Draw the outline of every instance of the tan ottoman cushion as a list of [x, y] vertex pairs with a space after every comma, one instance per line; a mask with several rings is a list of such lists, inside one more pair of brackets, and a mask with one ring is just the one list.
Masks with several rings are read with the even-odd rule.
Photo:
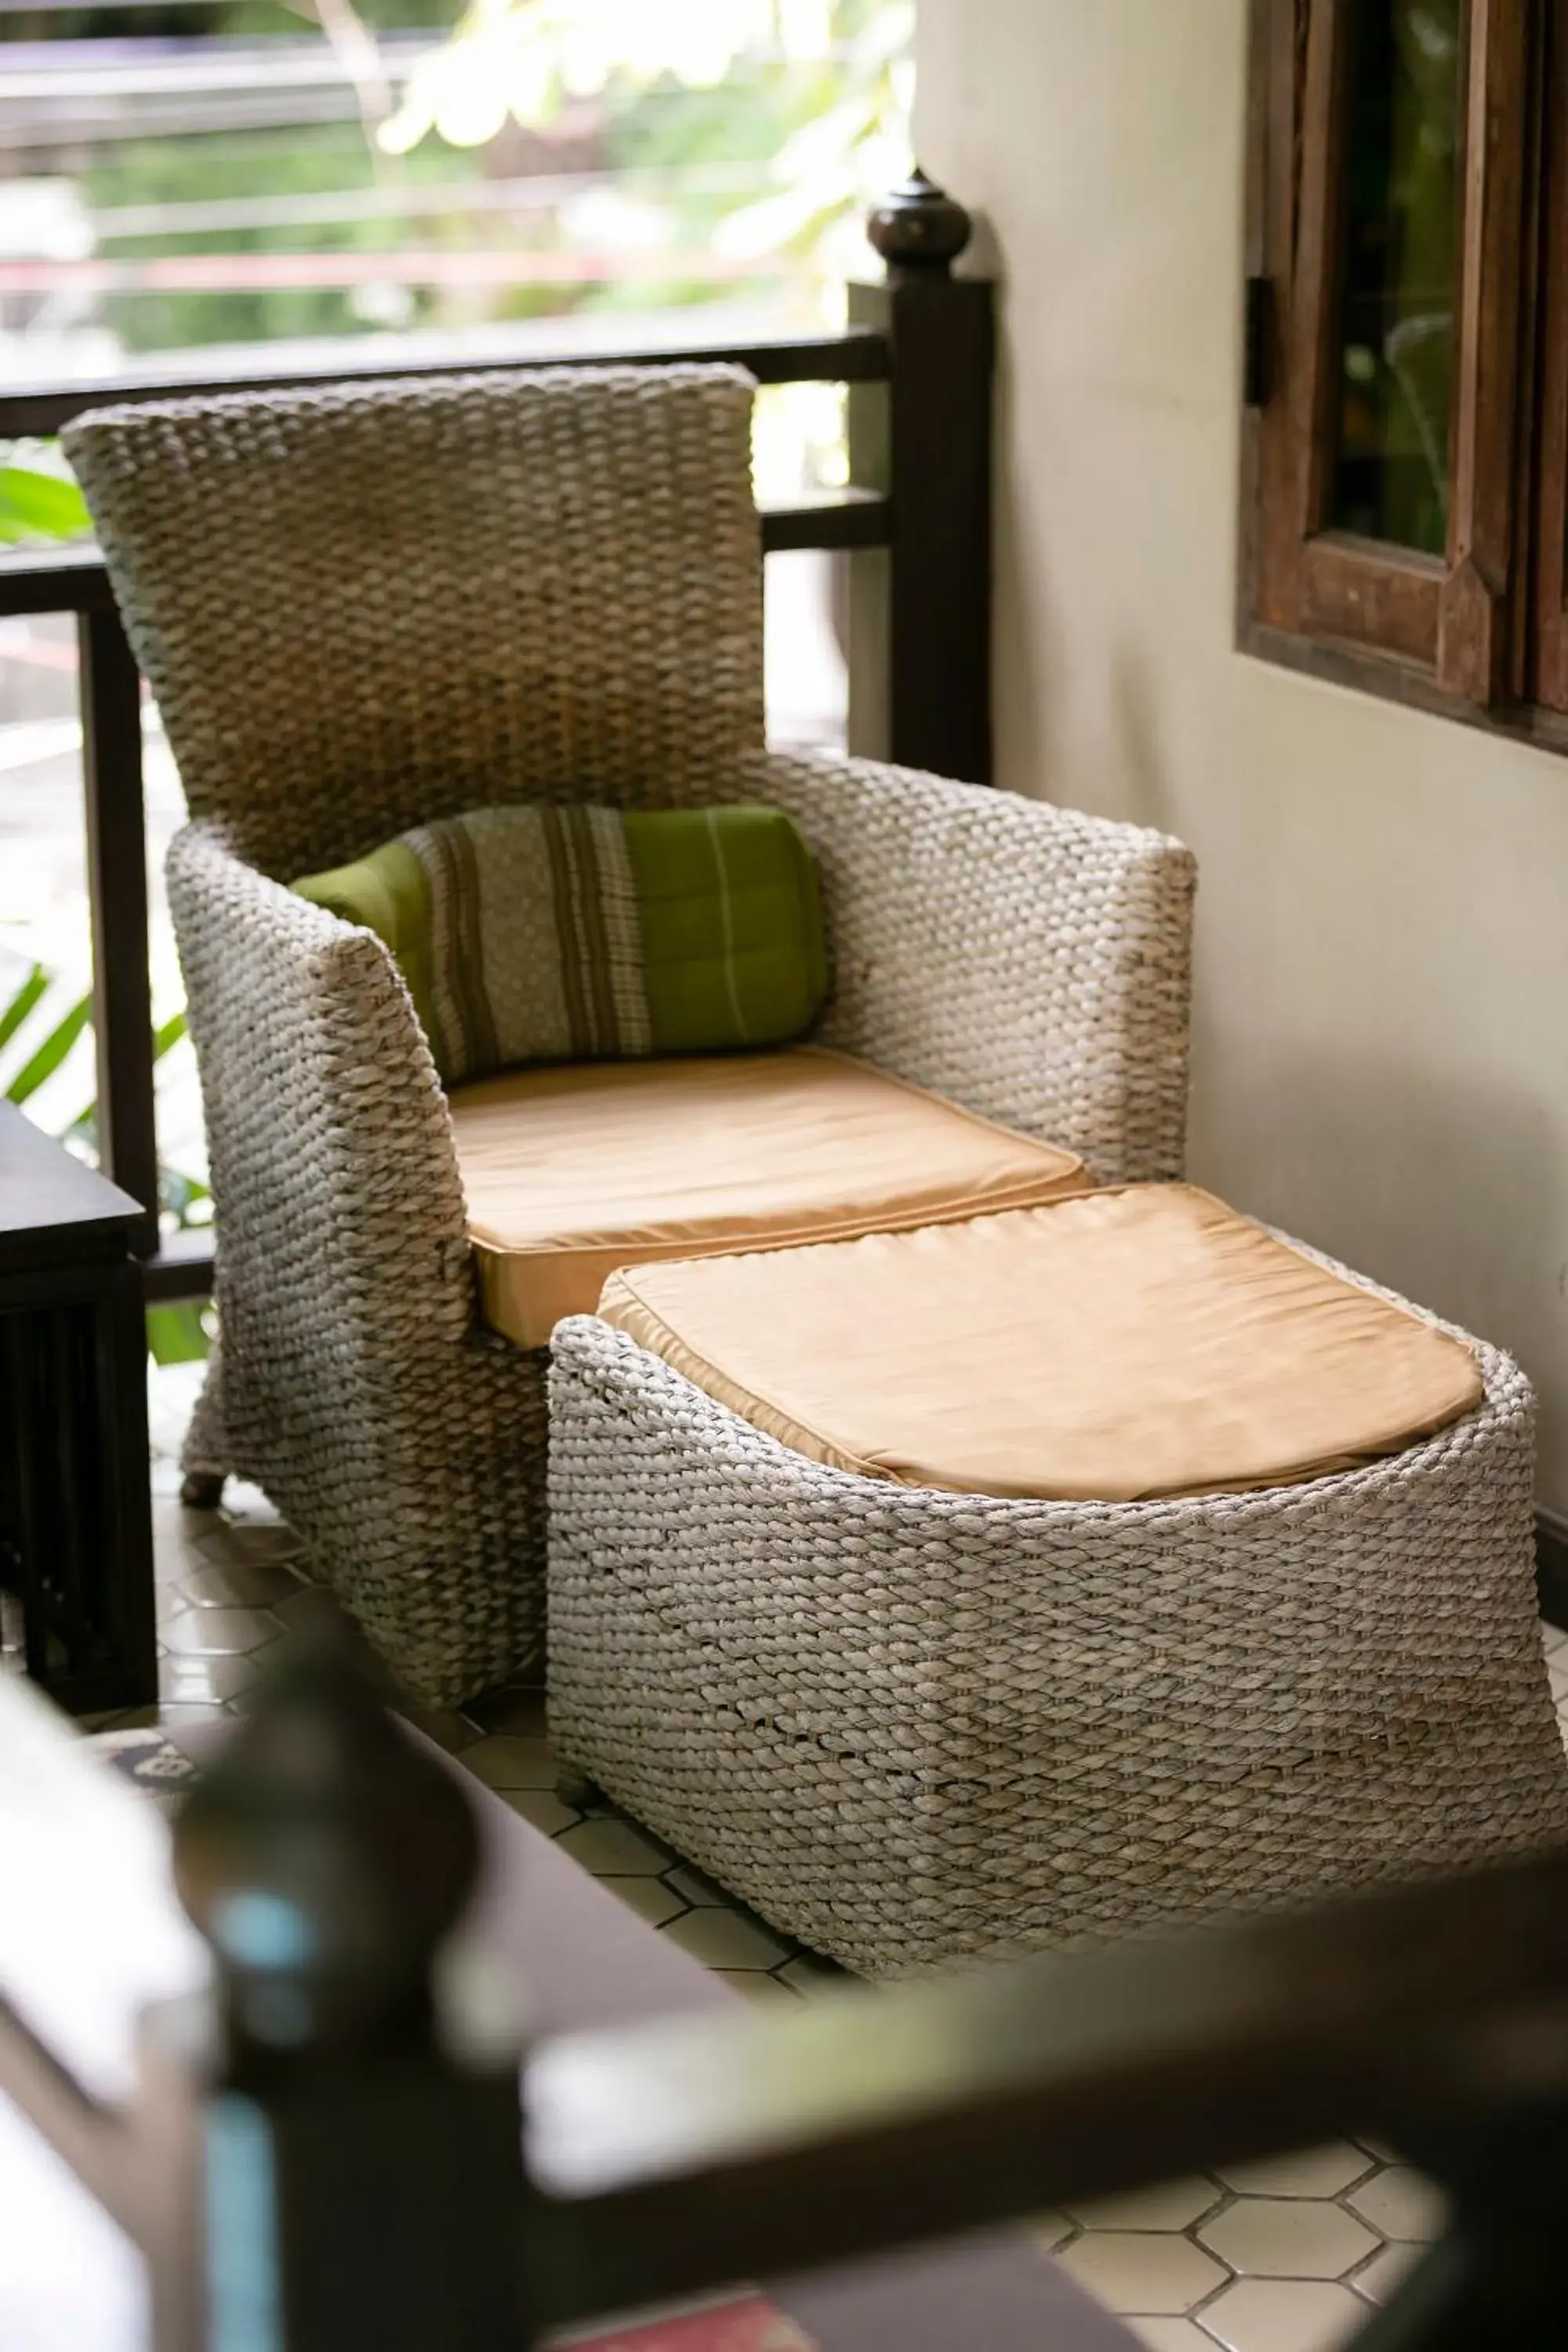
[[487, 1321], [522, 1347], [543, 1346], [562, 1316], [594, 1310], [607, 1276], [627, 1263], [780, 1246], [953, 1219], [1056, 1198], [1086, 1187], [1084, 1166], [1073, 1154], [1029, 1139], [826, 1048], [806, 1047], [763, 1054], [530, 1068], [455, 1090], [449, 1103]]
[[1481, 1401], [1482, 1380], [1471, 1350], [1427, 1322], [1329, 1270], [1203, 1192], [1185, 1185], [1143, 1185], [1087, 1194], [1044, 1207], [772, 1255], [631, 1266], [607, 1281], [598, 1312], [738, 1413], [812, 1459], [901, 1484], [1008, 1496], [1117, 1501], [1270, 1486], [1356, 1467], [1447, 1423]]

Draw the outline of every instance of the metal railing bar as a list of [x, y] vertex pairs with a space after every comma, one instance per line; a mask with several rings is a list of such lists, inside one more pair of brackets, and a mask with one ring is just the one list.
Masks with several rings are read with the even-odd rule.
[[212, 1295], [215, 1262], [214, 1241], [211, 1229], [167, 1235], [156, 1254], [143, 1263], [143, 1285], [148, 1305], [205, 1299]]
[[0, 555], [0, 618], [60, 613], [80, 613], [113, 610], [113, 599], [99, 549], [91, 541], [64, 547], [13, 551]]
[[851, 549], [885, 546], [890, 542], [892, 520], [889, 499], [872, 491], [851, 489], [762, 510], [763, 552], [779, 552], [805, 549]]
[[346, 368], [342, 362], [279, 373], [256, 368], [203, 380], [170, 373], [143, 378], [103, 379], [75, 383], [14, 387], [0, 395], [0, 438], [51, 436], [89, 409], [164, 399], [211, 397], [232, 392], [299, 389], [327, 383], [435, 377], [502, 370], [531, 370], [548, 365], [653, 365], [689, 362], [730, 363], [744, 367], [762, 383], [879, 381], [891, 371], [888, 337], [872, 330], [852, 330], [837, 335], [785, 337], [775, 341], [705, 345], [677, 342], [647, 349], [572, 350], [520, 356], [511, 349], [488, 358], [466, 351], [462, 357], [416, 362], [391, 355]]
[[[113, 611], [114, 601], [97, 543], [84, 542], [61, 548], [45, 548], [0, 555], [0, 618], [70, 612], [80, 614]], [[763, 552], [861, 548], [888, 545], [891, 528], [890, 501], [875, 493], [852, 489], [762, 509]]]
[[98, 1071], [98, 1142], [102, 1168], [144, 1211], [132, 1242], [139, 1253], [156, 1249], [159, 1195], [149, 961], [149, 925], [140, 676], [116, 610], [82, 611], [77, 621], [81, 667], [82, 770], [93, 959], [93, 1020]]
[[[318, 226], [370, 219], [411, 219], [434, 215], [508, 213], [558, 205], [574, 196], [610, 189], [625, 194], [650, 196], [756, 194], [776, 186], [770, 165], [765, 160], [583, 170], [497, 179], [389, 185], [298, 194], [94, 205], [91, 223], [100, 244], [125, 238], [261, 227]], [[0, 0], [0, 19], [5, 15], [9, 0]]]

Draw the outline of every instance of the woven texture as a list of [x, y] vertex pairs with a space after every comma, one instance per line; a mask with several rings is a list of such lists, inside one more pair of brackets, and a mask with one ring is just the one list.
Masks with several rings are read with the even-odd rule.
[[216, 1295], [223, 1336], [221, 1407], [212, 1375], [185, 1454], [188, 1468], [233, 1470], [254, 1478], [308, 1540], [314, 1571], [331, 1580], [412, 1688], [437, 1703], [503, 1679], [540, 1647], [544, 1362], [487, 1332], [474, 1316], [468, 1243], [445, 1098], [402, 982], [382, 944], [260, 877], [200, 824], [180, 835], [170, 854], [169, 880], [202, 1076], [221, 1236]]
[[1531, 1517], [1532, 1396], [1516, 1365], [1484, 1347], [1485, 1403], [1438, 1436], [1365, 1470], [1272, 1492], [1127, 1506], [1011, 1502], [892, 1487], [811, 1463], [757, 1431], [595, 1318], [558, 1326], [552, 1387], [550, 1724], [558, 1752], [779, 1927], [858, 1971], [896, 1974], [973, 1957], [1178, 1927], [1210, 1911], [1265, 1907], [1555, 1844], [1568, 1837], [1568, 1780], [1535, 1620]]
[[820, 862], [837, 986], [832, 1040], [960, 1102], [1083, 1152], [1103, 1179], [1180, 1173], [1192, 860], [1162, 836], [980, 790], [843, 759], [772, 757], [762, 749], [761, 560], [749, 477], [748, 383], [732, 370], [584, 371], [200, 400], [96, 413], [68, 433], [136, 652], [153, 680], [195, 819], [172, 847], [168, 876], [205, 1104], [216, 1214], [222, 1346], [185, 1455], [190, 1470], [239, 1472], [262, 1485], [416, 1695], [444, 1704], [520, 1673], [539, 1653], [543, 1611], [544, 1360], [515, 1351], [481, 1328], [445, 1097], [405, 984], [383, 943], [279, 887], [290, 876], [342, 863], [413, 824], [488, 803], [554, 797], [631, 806], [762, 800], [795, 814]]
[[692, 367], [570, 369], [186, 400], [92, 412], [62, 436], [88, 499], [134, 650], [157, 698], [193, 816], [216, 818], [247, 859], [279, 878], [344, 862], [407, 826], [496, 803], [548, 797], [680, 806], [762, 738], [760, 534], [750, 488], [750, 380], [739, 369]]
[[1079, 1153], [1100, 1183], [1173, 1179], [1183, 1173], [1187, 1087], [1191, 926], [1196, 867], [1190, 853], [1166, 836], [1005, 793], [952, 783], [912, 771], [847, 761], [773, 754], [750, 770], [752, 793], [793, 814], [816, 856], [837, 983], [824, 1039], [1021, 1131]]

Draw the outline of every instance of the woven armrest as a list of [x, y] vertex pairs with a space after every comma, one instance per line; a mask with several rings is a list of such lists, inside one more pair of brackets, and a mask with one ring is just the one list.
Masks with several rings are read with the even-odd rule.
[[1013, 794], [837, 755], [770, 753], [744, 763], [742, 790], [790, 811], [818, 857], [835, 963], [836, 995], [826, 1035], [832, 1043], [1021, 1130], [1079, 1152], [1100, 1182], [1176, 1178], [1183, 1171], [1187, 1076], [1191, 923], [1195, 869], [1191, 852], [1165, 835]]
[[[218, 1234], [226, 1357], [233, 1363], [246, 1318], [263, 1300], [271, 1354], [329, 1356], [383, 1384], [395, 1381], [397, 1353], [462, 1338], [472, 1314], [465, 1213], [444, 1095], [401, 976], [382, 941], [300, 898], [235, 856], [214, 825], [198, 822], [181, 832], [169, 851], [168, 880], [204, 1087]], [[243, 1258], [258, 1286], [242, 1300], [226, 1279]]]

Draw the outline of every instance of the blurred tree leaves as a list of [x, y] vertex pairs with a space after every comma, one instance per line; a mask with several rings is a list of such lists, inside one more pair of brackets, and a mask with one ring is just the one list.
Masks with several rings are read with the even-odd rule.
[[55, 444], [39, 442], [0, 443], [0, 545], [58, 542], [90, 535], [90, 519], [84, 500]]

